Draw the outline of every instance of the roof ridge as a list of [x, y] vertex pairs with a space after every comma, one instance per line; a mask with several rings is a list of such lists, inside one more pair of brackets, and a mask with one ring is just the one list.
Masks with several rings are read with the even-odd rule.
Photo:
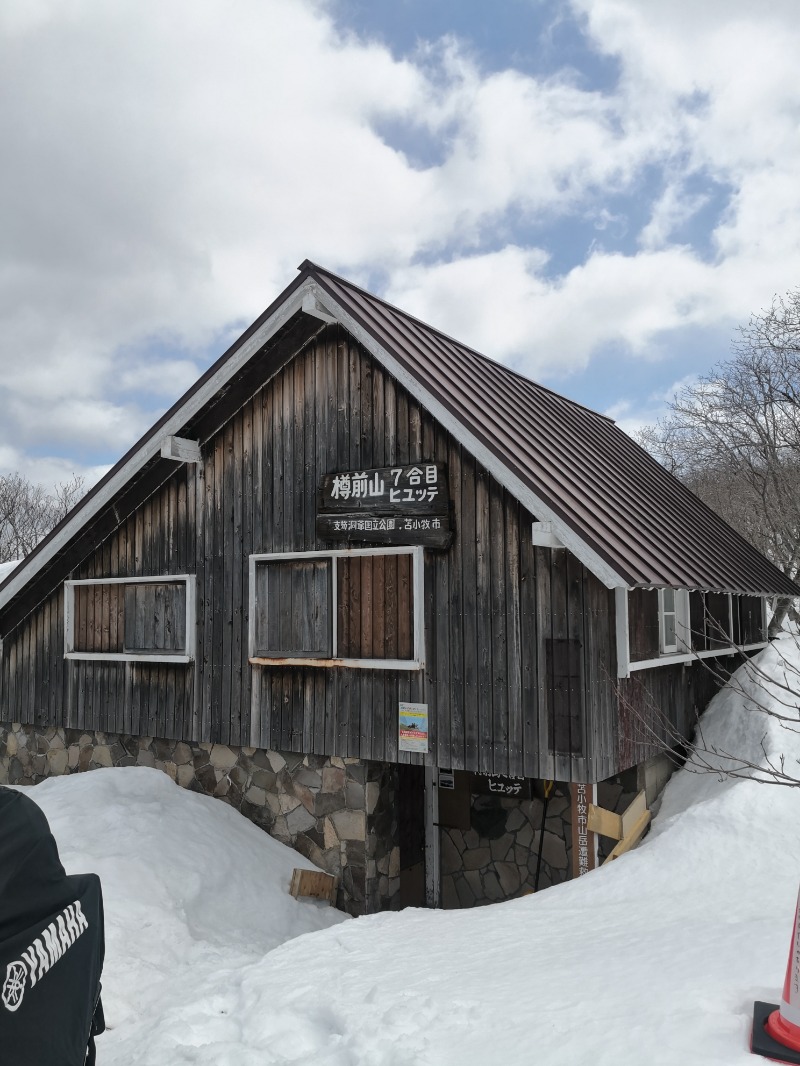
[[527, 386], [535, 388], [612, 425], [616, 425], [615, 420], [609, 416], [592, 408], [541, 383], [496, 359], [481, 352], [425, 321], [407, 312], [383, 298], [306, 258], [297, 269], [310, 274], [314, 273], [326, 275], [348, 288], [357, 292], [389, 309], [395, 313], [478, 358], [498, 368], [505, 373], [519, 380]]

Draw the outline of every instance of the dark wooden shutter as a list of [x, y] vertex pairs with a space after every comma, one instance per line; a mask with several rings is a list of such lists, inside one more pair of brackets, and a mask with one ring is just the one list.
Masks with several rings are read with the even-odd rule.
[[274, 658], [330, 658], [332, 654], [331, 600], [331, 561], [327, 559], [292, 560], [260, 563], [256, 569], [255, 618], [255, 655]]
[[124, 586], [119, 584], [74, 585], [73, 648], [77, 652], [96, 653], [121, 653], [123, 649], [124, 626], [123, 619], [124, 597]]
[[708, 650], [708, 644], [706, 620], [706, 597], [704, 592], [694, 590], [689, 593], [690, 611], [690, 622], [691, 644], [692, 649], [698, 651]]
[[706, 626], [709, 648], [713, 649], [729, 646], [731, 642], [729, 604], [728, 594], [722, 593], [708, 593], [706, 597]]
[[628, 605], [630, 649], [631, 661], [644, 661], [657, 658], [660, 652], [658, 594], [657, 590], [650, 590], [637, 588], [630, 590]]
[[581, 712], [581, 645], [579, 640], [547, 638], [546, 643], [548, 682], [551, 704], [551, 716], [552, 744], [555, 751], [568, 754], [580, 754], [583, 747]]
[[183, 582], [176, 583], [136, 583], [125, 586], [124, 651], [131, 654], [155, 652], [179, 654], [184, 653], [186, 648], [186, 588]]
[[748, 596], [734, 597], [739, 600], [739, 613], [741, 630], [740, 637], [740, 643], [744, 645], [761, 642], [765, 639], [763, 627], [762, 601], [760, 597]]
[[337, 655], [342, 658], [387, 659], [409, 660], [413, 658], [414, 609], [413, 596], [413, 565], [411, 555], [343, 556], [337, 560]]

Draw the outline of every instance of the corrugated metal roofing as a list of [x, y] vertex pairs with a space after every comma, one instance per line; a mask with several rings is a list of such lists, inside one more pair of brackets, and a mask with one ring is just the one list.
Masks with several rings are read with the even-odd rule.
[[172, 406], [15, 570], [0, 576], [0, 608], [4, 609], [41, 573], [58, 570], [62, 553], [122, 494], [144, 467], [163, 433], [181, 433], [200, 403], [207, 407], [226, 391], [232, 374], [258, 354], [261, 339], [289, 319], [309, 285], [327, 295], [385, 353], [491, 455], [498, 466], [539, 499], [566, 530], [628, 585], [668, 586], [759, 594], [800, 595], [800, 590], [608, 419], [519, 375], [330, 272], [306, 260], [298, 276], [210, 369]]
[[299, 268], [305, 272], [505, 466], [567, 526], [631, 586], [668, 586], [759, 594], [798, 594], [798, 587], [607, 418], [545, 388], [486, 357], [337, 276], [307, 261]]

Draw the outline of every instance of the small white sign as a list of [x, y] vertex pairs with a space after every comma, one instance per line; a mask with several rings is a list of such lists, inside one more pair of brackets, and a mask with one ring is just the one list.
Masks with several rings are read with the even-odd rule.
[[428, 706], [423, 704], [400, 702], [399, 707], [399, 750], [428, 753]]
[[451, 790], [455, 790], [455, 786], [454, 771], [441, 769], [439, 771], [438, 785], [440, 789]]

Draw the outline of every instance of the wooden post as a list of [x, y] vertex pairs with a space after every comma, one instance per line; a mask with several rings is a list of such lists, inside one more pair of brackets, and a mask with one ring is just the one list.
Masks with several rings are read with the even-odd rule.
[[440, 838], [438, 810], [438, 768], [426, 764], [424, 768], [425, 774], [425, 863], [426, 907], [435, 908], [439, 907], [440, 891]]
[[570, 787], [571, 795], [572, 873], [573, 878], [584, 875], [597, 867], [597, 834], [588, 829], [589, 805], [596, 805], [596, 784], [573, 783]]
[[630, 676], [630, 641], [628, 603], [628, 590], [624, 587], [618, 587], [614, 589], [615, 595], [616, 650], [617, 656], [617, 678], [622, 679]]

